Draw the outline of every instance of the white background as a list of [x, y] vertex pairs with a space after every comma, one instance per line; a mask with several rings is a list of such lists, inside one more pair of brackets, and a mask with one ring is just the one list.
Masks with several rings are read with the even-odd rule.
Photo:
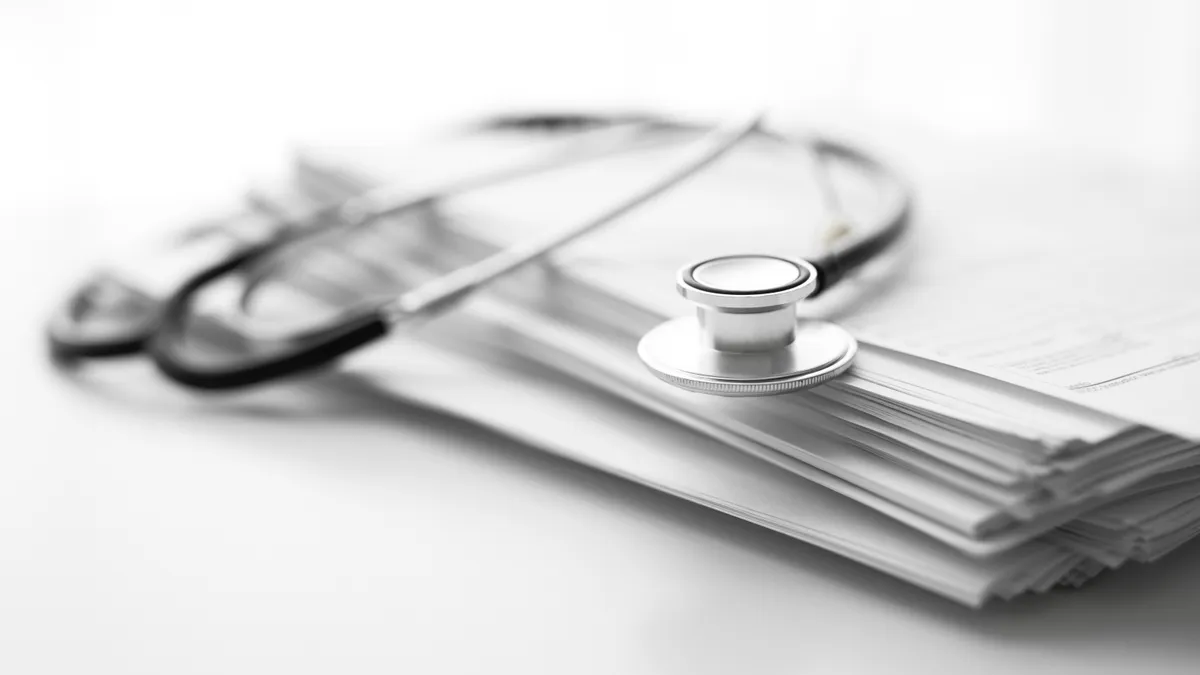
[[307, 672], [813, 672], [974, 669], [1094, 672], [1098, 667], [1196, 670], [1200, 551], [1193, 545], [1154, 567], [1124, 570], [1084, 593], [1001, 605], [976, 615], [812, 549], [592, 473], [556, 463], [485, 433], [420, 411], [356, 406], [312, 419], [254, 415], [154, 388], [135, 368], [104, 374], [129, 387], [79, 387], [55, 375], [41, 360], [39, 325], [52, 301], [88, 263], [280, 168], [286, 149], [301, 139], [371, 144], [448, 115], [507, 107], [642, 106], [714, 112], [763, 101], [794, 117], [816, 109], [875, 115], [973, 143], [1037, 143], [1155, 169], [1193, 169], [1200, 144], [1200, 5], [1189, 2], [614, 2], [49, 2], [0, 0], [0, 297], [3, 301], [0, 405], [0, 671], [16, 673]]

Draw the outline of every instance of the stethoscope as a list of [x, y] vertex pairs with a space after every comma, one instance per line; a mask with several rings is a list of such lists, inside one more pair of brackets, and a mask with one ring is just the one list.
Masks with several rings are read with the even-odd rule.
[[[691, 127], [655, 117], [515, 116], [494, 120], [489, 128], [568, 130], [588, 142], [415, 193], [383, 187], [297, 218], [276, 214], [263, 219], [254, 232], [226, 242], [208, 261], [161, 300], [103, 277], [81, 287], [51, 319], [47, 332], [52, 355], [65, 363], [141, 353], [147, 355], [166, 377], [188, 387], [209, 390], [235, 389], [317, 369], [392, 332], [443, 312], [476, 291], [617, 220], [704, 170], [752, 135], [793, 143], [763, 129], [760, 115], [718, 126], [684, 147], [676, 161], [658, 177], [592, 217], [510, 247], [392, 297], [363, 302], [307, 327], [266, 330], [247, 329], [244, 321], [215, 341], [210, 334], [200, 341], [192, 328], [196, 300], [205, 290], [236, 277], [243, 281], [243, 298], [248, 297], [272, 257], [320, 236], [335, 236], [449, 197], [640, 147], [639, 131]], [[679, 294], [696, 305], [696, 315], [669, 320], [645, 334], [637, 348], [642, 361], [660, 380], [691, 391], [730, 396], [774, 395], [810, 387], [836, 376], [851, 367], [858, 345], [849, 332], [825, 320], [797, 319], [796, 303], [820, 295], [891, 247], [907, 226], [909, 195], [891, 172], [855, 149], [828, 141], [804, 139], [816, 153], [860, 164], [889, 183], [895, 197], [870, 233], [811, 260], [765, 254], [719, 256], [684, 266], [675, 278]]]

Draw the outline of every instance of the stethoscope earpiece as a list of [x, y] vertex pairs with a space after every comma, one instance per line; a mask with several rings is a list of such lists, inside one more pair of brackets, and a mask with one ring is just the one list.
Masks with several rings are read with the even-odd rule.
[[858, 346], [851, 334], [835, 324], [816, 320], [797, 320], [795, 304], [818, 291], [818, 271], [807, 261], [767, 255], [736, 255], [710, 259], [681, 268], [676, 283], [681, 295], [697, 305], [696, 315], [667, 321], [644, 335], [637, 349], [642, 362], [661, 380], [690, 391], [728, 396], [759, 396], [785, 393], [817, 385], [844, 372], [851, 365]]

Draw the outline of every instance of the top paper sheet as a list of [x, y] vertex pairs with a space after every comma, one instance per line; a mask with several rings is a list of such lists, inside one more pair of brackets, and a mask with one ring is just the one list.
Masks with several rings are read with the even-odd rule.
[[1200, 398], [1200, 270], [1194, 262], [1200, 253], [1200, 230], [1193, 226], [1198, 213], [1187, 191], [1166, 175], [1150, 179], [1135, 171], [1048, 162], [1030, 154], [983, 166], [956, 160], [959, 171], [929, 170], [918, 173], [921, 201], [909, 267], [895, 284], [854, 313], [847, 323], [862, 339], [956, 365], [1190, 438], [1200, 438], [1200, 419], [1194, 402]]

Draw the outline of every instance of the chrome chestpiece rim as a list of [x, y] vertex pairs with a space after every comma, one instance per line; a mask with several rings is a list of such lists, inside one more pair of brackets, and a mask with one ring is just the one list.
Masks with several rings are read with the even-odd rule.
[[637, 347], [641, 360], [661, 380], [690, 391], [729, 396], [758, 396], [786, 393], [819, 384], [844, 372], [852, 363], [858, 343], [844, 329], [825, 321], [797, 320], [794, 305], [817, 290], [817, 271], [806, 261], [766, 255], [738, 255], [710, 259], [682, 268], [677, 277], [678, 292], [697, 306], [696, 315], [667, 321], [646, 334]]

